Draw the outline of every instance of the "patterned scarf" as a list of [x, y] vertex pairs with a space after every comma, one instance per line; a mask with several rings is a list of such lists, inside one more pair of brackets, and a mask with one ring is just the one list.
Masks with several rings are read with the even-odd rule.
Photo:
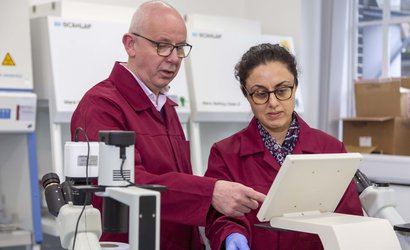
[[275, 158], [281, 167], [286, 156], [292, 152], [295, 146], [299, 136], [299, 124], [296, 117], [295, 112], [292, 115], [292, 121], [288, 130], [286, 136], [282, 145], [279, 144], [260, 123], [257, 119], [257, 126], [262, 139], [265, 145], [270, 152]]

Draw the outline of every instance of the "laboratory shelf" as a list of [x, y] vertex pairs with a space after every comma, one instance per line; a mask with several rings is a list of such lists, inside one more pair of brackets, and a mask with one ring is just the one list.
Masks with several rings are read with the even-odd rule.
[[32, 237], [32, 233], [31, 231], [23, 230], [12, 230], [14, 231], [0, 232], [0, 247], [7, 247], [22, 246], [29, 245], [33, 244]]

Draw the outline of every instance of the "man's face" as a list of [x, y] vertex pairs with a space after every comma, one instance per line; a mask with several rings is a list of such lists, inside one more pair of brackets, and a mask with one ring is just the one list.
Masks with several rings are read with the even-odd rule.
[[[156, 94], [170, 83], [177, 74], [181, 64], [182, 58], [179, 58], [175, 48], [169, 56], [164, 57], [157, 54], [157, 46], [153, 43], [141, 37], [134, 36], [135, 48], [136, 53], [133, 62], [129, 65], [141, 80]], [[182, 19], [174, 13], [170, 12], [166, 12], [164, 13], [159, 13], [142, 28], [138, 32], [140, 35], [157, 42], [169, 43], [175, 45], [186, 43], [186, 28]]]

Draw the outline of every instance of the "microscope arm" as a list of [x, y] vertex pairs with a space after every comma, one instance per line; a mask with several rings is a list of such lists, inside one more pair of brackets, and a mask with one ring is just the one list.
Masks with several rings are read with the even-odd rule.
[[358, 169], [354, 178], [359, 193], [359, 197], [363, 208], [367, 215], [371, 217], [386, 219], [391, 223], [395, 230], [401, 246], [405, 250], [410, 250], [410, 230], [403, 218], [396, 209], [396, 202], [395, 191], [387, 183], [377, 184], [373, 183]]
[[387, 219], [393, 225], [402, 224], [406, 222], [403, 219], [399, 214], [396, 209], [396, 202], [395, 191], [386, 183], [373, 183], [368, 179], [366, 175], [359, 170], [357, 170], [354, 179], [359, 193], [359, 197], [363, 208], [368, 216], [372, 217], [381, 218]]

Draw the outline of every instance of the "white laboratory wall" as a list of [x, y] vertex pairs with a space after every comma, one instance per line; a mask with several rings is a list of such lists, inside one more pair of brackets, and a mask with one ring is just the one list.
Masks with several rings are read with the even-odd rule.
[[246, 5], [246, 11], [244, 17], [257, 20], [262, 24], [262, 34], [272, 34], [277, 35], [292, 36], [296, 41], [297, 48], [294, 54], [298, 55], [299, 51], [300, 38], [301, 34], [302, 14], [301, 15], [303, 1], [299, 0], [279, 1], [253, 0], [255, 1], [245, 1]]

